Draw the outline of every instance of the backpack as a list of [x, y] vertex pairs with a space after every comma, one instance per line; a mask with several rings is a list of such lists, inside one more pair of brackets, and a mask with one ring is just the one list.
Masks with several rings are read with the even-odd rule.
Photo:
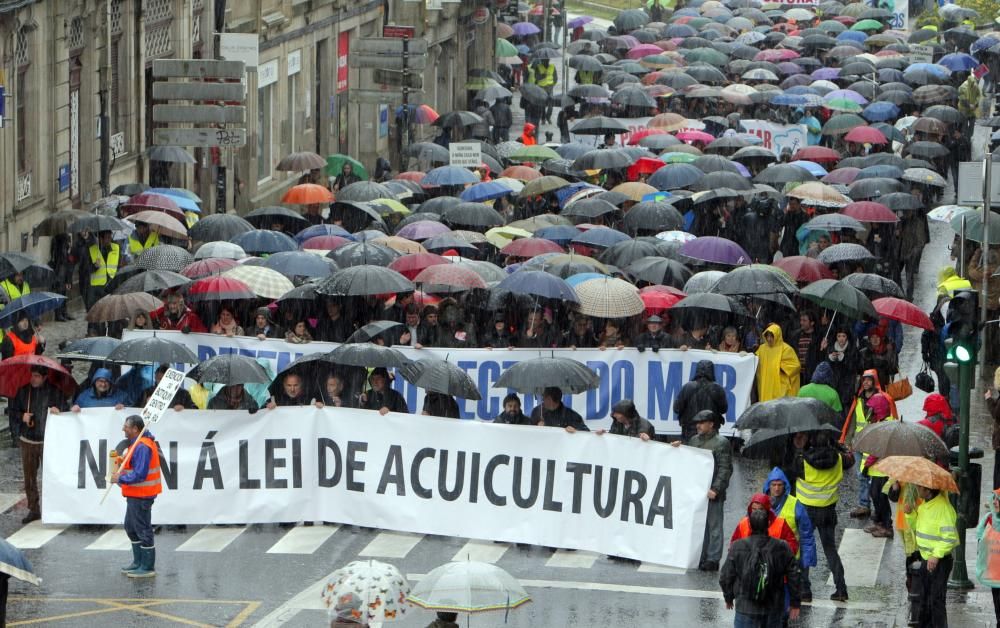
[[746, 598], [757, 604], [765, 604], [771, 599], [776, 580], [780, 585], [784, 579], [775, 575], [772, 563], [772, 548], [773, 540], [769, 536], [764, 543], [751, 543], [750, 551], [745, 570], [741, 579], [741, 591]]

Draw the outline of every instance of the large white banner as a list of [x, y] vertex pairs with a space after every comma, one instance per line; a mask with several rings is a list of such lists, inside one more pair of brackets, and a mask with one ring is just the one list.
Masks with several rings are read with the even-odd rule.
[[[609, 417], [611, 406], [623, 399], [633, 399], [642, 417], [652, 421], [659, 434], [680, 434], [680, 426], [673, 412], [673, 404], [682, 386], [693, 378], [697, 362], [710, 359], [715, 365], [715, 377], [726, 393], [729, 409], [721, 433], [731, 435], [735, 433], [732, 427], [740, 413], [749, 406], [757, 362], [756, 356], [717, 352], [668, 350], [639, 352], [635, 349], [545, 349], [417, 349], [396, 346], [409, 358], [415, 360], [428, 357], [447, 359], [466, 371], [478, 385], [482, 401], [458, 399], [462, 418], [491, 420], [502, 412], [502, 400], [511, 390], [492, 388], [503, 371], [515, 363], [544, 355], [570, 358], [586, 364], [601, 376], [601, 384], [597, 389], [565, 398], [564, 402], [596, 426]], [[274, 339], [260, 340], [254, 337], [229, 337], [211, 334], [184, 334], [180, 332], [125, 331], [124, 339], [156, 335], [184, 344], [202, 360], [224, 353], [237, 353], [266, 361], [276, 374], [303, 354], [330, 352], [338, 345], [334, 343], [316, 342], [305, 344], [293, 344]], [[397, 376], [391, 385], [402, 393], [411, 412], [420, 413], [424, 392]], [[528, 415], [536, 404], [534, 395], [521, 395], [523, 411]]]
[[[631, 438], [529, 426], [514, 426], [336, 408], [304, 408], [266, 409], [254, 415], [235, 411], [167, 411], [154, 434], [162, 450], [164, 489], [151, 512], [156, 524], [219, 524], [312, 521], [345, 523], [384, 529], [524, 543], [593, 551], [683, 568], [695, 567], [700, 553], [714, 459], [709, 451]], [[101, 503], [110, 451], [119, 443], [123, 418], [137, 411], [102, 408], [50, 416], [45, 442], [43, 512], [45, 524], [114, 524], [123, 521], [126, 500], [120, 497]]]
[[[633, 133], [639, 130], [648, 128], [649, 123], [653, 118], [649, 116], [644, 117], [630, 118], [615, 118], [615, 120], [628, 128], [628, 132], [616, 135], [616, 141], [623, 146], [628, 145]], [[603, 144], [603, 136], [599, 135], [580, 135], [571, 133], [571, 140], [580, 143], [587, 145], [598, 145]], [[699, 120], [692, 119], [688, 119], [688, 126], [676, 132], [690, 130], [704, 130], [705, 124]]]
[[772, 151], [779, 156], [785, 148], [793, 154], [802, 148], [807, 146], [807, 127], [803, 124], [780, 124], [764, 120], [741, 120], [740, 124], [747, 133], [756, 135], [762, 139], [762, 147]]

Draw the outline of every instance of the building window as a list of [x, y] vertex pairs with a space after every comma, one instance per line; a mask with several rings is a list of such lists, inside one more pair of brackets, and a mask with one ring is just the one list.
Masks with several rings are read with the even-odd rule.
[[30, 68], [29, 33], [25, 27], [21, 27], [16, 33], [15, 50], [15, 61], [17, 68], [17, 90], [15, 94], [15, 113], [17, 166], [20, 173], [31, 171], [30, 164], [29, 144], [26, 140], [30, 124], [29, 113], [29, 94]]
[[272, 174], [272, 132], [271, 128], [272, 112], [272, 90], [273, 84], [258, 88], [258, 131], [257, 135], [258, 141], [257, 149], [258, 161], [258, 181], [262, 181], [270, 178]]
[[288, 76], [287, 89], [288, 96], [287, 101], [287, 117], [289, 121], [289, 153], [296, 152], [296, 122], [298, 106], [296, 91], [297, 76], [294, 74]]

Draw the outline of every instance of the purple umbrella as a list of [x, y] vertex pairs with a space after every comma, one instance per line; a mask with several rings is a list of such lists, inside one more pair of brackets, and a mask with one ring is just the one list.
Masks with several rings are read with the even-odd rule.
[[854, 90], [846, 89], [840, 89], [828, 93], [824, 96], [824, 100], [828, 102], [833, 100], [842, 98], [850, 100], [860, 105], [867, 105], [869, 102], [864, 96]]
[[860, 170], [859, 168], [851, 167], [843, 167], [832, 171], [828, 174], [822, 177], [821, 181], [830, 184], [834, 184], [849, 185], [854, 182]]
[[734, 165], [735, 165], [738, 172], [743, 176], [750, 179], [752, 175], [745, 165], [737, 161], [733, 161]]
[[539, 28], [530, 22], [518, 22], [512, 25], [515, 34], [519, 36], [524, 36], [537, 34], [541, 32]]
[[579, 16], [569, 20], [568, 25], [570, 29], [580, 28], [589, 23], [593, 21], [594, 18], [589, 16]]
[[804, 69], [799, 65], [793, 62], [778, 62], [777, 67], [780, 73], [787, 76], [795, 75], [804, 73]]
[[833, 80], [838, 78], [840, 73], [840, 68], [819, 68], [811, 73], [810, 77], [814, 80]]
[[812, 81], [808, 74], [801, 73], [803, 74], [797, 74], [790, 76], [780, 83], [780, 87], [785, 90], [798, 86], [809, 85]]
[[735, 242], [724, 238], [712, 236], [702, 236], [684, 243], [680, 249], [680, 253], [684, 256], [696, 261], [737, 266], [751, 263], [751, 258], [747, 252]]
[[425, 240], [434, 236], [452, 231], [447, 226], [439, 222], [427, 220], [413, 222], [405, 226], [398, 231], [396, 235], [415, 241]]

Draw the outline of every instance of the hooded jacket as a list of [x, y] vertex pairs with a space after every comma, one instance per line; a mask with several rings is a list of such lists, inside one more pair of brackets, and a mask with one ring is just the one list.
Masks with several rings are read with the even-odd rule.
[[774, 337], [774, 344], [770, 347], [766, 341], [761, 343], [756, 352], [759, 362], [757, 370], [757, 379], [758, 401], [763, 402], [778, 398], [797, 395], [799, 388], [799, 374], [801, 366], [796, 353], [793, 348], [783, 341], [782, 331], [779, 325], [773, 323], [765, 329], [764, 334], [771, 333]]
[[126, 405], [127, 399], [123, 392], [114, 388], [114, 382], [111, 371], [105, 368], [100, 368], [95, 371], [91, 381], [95, 382], [99, 379], [104, 379], [108, 381], [111, 386], [106, 394], [99, 396], [93, 383], [79, 394], [76, 400], [75, 404], [82, 408], [103, 407], [112, 407], [120, 403]]
[[[859, 401], [862, 403], [867, 403], [868, 398], [862, 395], [864, 389], [859, 382], [859, 388], [855, 397], [847, 413], [840, 439], [841, 443], [848, 443], [853, 439], [857, 426], [857, 411]], [[868, 377], [872, 378], [873, 382], [873, 394], [884, 393], [878, 374], [877, 369], [868, 369], [862, 373], [861, 379]], [[889, 414], [893, 416], [899, 416], [894, 400], [890, 396], [886, 395], [885, 396], [890, 408]], [[864, 405], [860, 410], [864, 411]]]
[[810, 383], [802, 387], [797, 396], [814, 398], [824, 403], [838, 413], [842, 411], [843, 407], [838, 393], [836, 389], [836, 378], [829, 362], [823, 361], [818, 364], [812, 376]]
[[520, 141], [524, 146], [537, 145], [537, 140], [534, 134], [535, 129], [535, 125], [529, 122], [524, 125], [522, 134], [520, 137]]
[[[785, 594], [787, 589], [789, 605], [793, 608], [800, 608], [800, 571], [794, 554], [786, 544], [765, 534], [754, 534], [733, 543], [719, 577], [719, 581], [726, 603], [735, 603], [735, 610], [739, 613], [757, 616], [771, 615], [782, 611], [785, 604]], [[772, 586], [770, 598], [762, 602], [756, 602], [748, 596], [750, 592], [742, 590], [743, 575], [755, 567], [751, 562], [755, 546], [760, 548], [762, 555], [767, 556], [771, 577], [785, 580], [786, 587]]]
[[954, 417], [948, 401], [939, 393], [932, 393], [926, 397], [923, 406], [926, 416], [917, 424], [922, 425], [935, 432], [939, 438], [944, 438], [944, 429], [954, 423]]
[[[817, 562], [817, 556], [814, 532], [814, 527], [804, 505], [791, 495], [792, 486], [784, 472], [778, 467], [773, 467], [763, 487], [763, 493], [767, 495], [771, 503], [772, 512], [780, 515], [789, 500], [793, 500], [794, 506], [788, 506], [794, 509], [794, 520], [785, 516], [786, 522], [792, 527], [798, 542], [800, 565], [807, 568], [815, 566]], [[780, 481], [784, 483], [784, 494], [775, 502], [770, 496], [770, 484], [775, 481]]]
[[952, 297], [955, 292], [963, 290], [971, 290], [972, 286], [971, 282], [958, 276], [956, 270], [950, 266], [946, 266], [939, 269], [937, 289], [939, 295]]
[[[23, 345], [30, 345], [33, 339], [38, 340], [34, 349], [34, 354], [39, 355], [43, 354], [45, 347], [45, 343], [39, 335], [38, 337], [29, 319], [28, 329], [24, 330], [18, 329], [16, 325], [5, 333], [0, 330], [0, 337], [2, 337], [2, 341], [0, 341], [0, 359], [6, 359], [13, 357], [17, 354], [17, 349], [11, 339], [12, 335], [16, 336]], [[19, 314], [18, 323], [22, 318], [27, 318], [24, 313]], [[0, 310], [4, 309], [0, 306]]]
[[794, 555], [798, 552], [798, 540], [788, 523], [782, 518], [778, 516], [772, 506], [769, 496], [765, 493], [757, 493], [752, 495], [746, 510], [747, 515], [737, 525], [731, 537], [731, 544], [741, 539], [751, 535], [751, 529], [749, 519], [753, 504], [758, 504], [764, 507], [768, 513], [769, 523], [768, 533], [772, 537], [786, 542]]
[[694, 416], [701, 410], [711, 410], [724, 417], [728, 410], [728, 402], [725, 390], [715, 380], [715, 364], [709, 360], [701, 360], [696, 364], [694, 378], [683, 386], [673, 404], [673, 411], [677, 416], [681, 427], [682, 435], [685, 441], [692, 437], [696, 432], [693, 420]]

